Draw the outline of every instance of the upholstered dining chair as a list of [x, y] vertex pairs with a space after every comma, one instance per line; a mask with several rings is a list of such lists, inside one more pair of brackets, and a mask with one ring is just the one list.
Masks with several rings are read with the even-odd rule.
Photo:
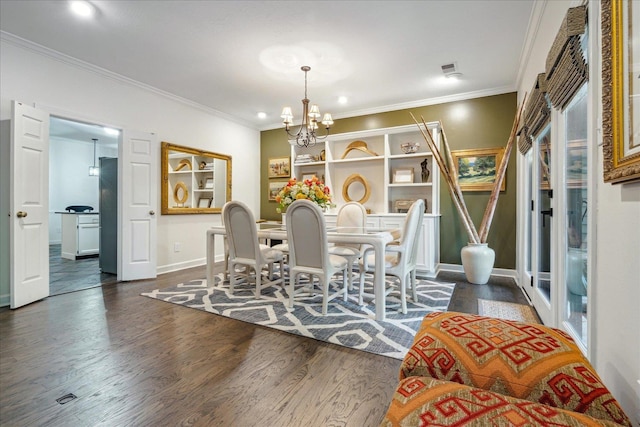
[[[348, 264], [344, 257], [329, 254], [325, 219], [321, 210], [317, 205], [308, 200], [301, 199], [294, 202], [287, 208], [286, 217], [287, 236], [289, 247], [289, 281], [287, 291], [289, 298], [289, 307], [293, 307], [295, 295], [304, 292], [309, 292], [315, 285], [314, 277], [318, 279], [318, 283], [321, 289], [323, 297], [322, 304], [322, 314], [326, 315], [328, 308], [328, 302], [339, 296], [343, 296], [343, 300], [347, 301], [347, 283], [346, 279]], [[331, 284], [335, 283], [332, 279], [335, 274], [342, 271], [342, 289], [330, 293]], [[297, 278], [301, 274], [309, 274], [309, 285], [304, 284], [296, 290]]]
[[[282, 252], [259, 243], [254, 215], [244, 203], [237, 201], [230, 201], [225, 204], [223, 210], [223, 221], [229, 250], [228, 271], [231, 293], [238, 280], [238, 275], [243, 274], [248, 282], [250, 275], [250, 269], [254, 269], [255, 277], [255, 292], [256, 298], [260, 297], [262, 289], [282, 283], [284, 286], [284, 268]], [[273, 267], [274, 263], [279, 263], [279, 278], [273, 279]], [[261, 270], [265, 267], [269, 267], [268, 280], [263, 282]], [[237, 271], [237, 265], [248, 267], [246, 272]]]
[[[411, 206], [405, 218], [401, 237], [399, 242], [387, 245], [385, 252], [385, 273], [398, 278], [401, 297], [401, 309], [403, 314], [407, 314], [406, 295], [408, 278], [410, 281], [413, 301], [417, 303], [416, 277], [417, 251], [424, 210], [424, 203], [423, 199], [418, 199]], [[375, 257], [371, 248], [367, 248], [364, 252], [360, 262], [359, 299], [359, 304], [363, 305], [364, 283], [364, 276], [366, 272], [373, 273], [375, 268]], [[385, 291], [385, 296], [395, 289], [391, 287]]]
[[[345, 232], [364, 233], [366, 227], [367, 215], [366, 210], [362, 204], [356, 201], [351, 201], [340, 207], [337, 214], [337, 231], [345, 230]], [[337, 243], [329, 248], [329, 254], [338, 255], [346, 258], [349, 264], [348, 275], [348, 286], [349, 290], [353, 290], [353, 283], [352, 270], [362, 255], [363, 250], [362, 245], [342, 243]]]

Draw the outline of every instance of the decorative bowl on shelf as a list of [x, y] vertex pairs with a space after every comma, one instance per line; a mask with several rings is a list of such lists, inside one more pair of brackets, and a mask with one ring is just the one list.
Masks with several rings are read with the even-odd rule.
[[408, 154], [416, 153], [419, 146], [419, 143], [415, 142], [408, 142], [400, 144], [400, 147], [403, 153]]

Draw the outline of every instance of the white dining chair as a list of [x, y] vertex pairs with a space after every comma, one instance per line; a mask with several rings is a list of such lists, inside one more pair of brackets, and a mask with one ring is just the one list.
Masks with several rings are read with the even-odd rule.
[[[225, 204], [223, 210], [223, 221], [229, 249], [228, 272], [231, 292], [233, 292], [240, 274], [248, 281], [250, 276], [250, 269], [253, 269], [255, 278], [255, 297], [259, 298], [264, 288], [282, 283], [284, 286], [284, 268], [282, 252], [259, 243], [254, 215], [244, 203], [237, 201], [230, 201]], [[274, 279], [273, 267], [275, 263], [279, 263], [279, 278]], [[269, 267], [267, 279], [262, 279], [262, 271], [263, 267]], [[248, 267], [245, 272], [237, 271], [237, 266]]]
[[[417, 252], [424, 210], [424, 203], [423, 199], [418, 199], [411, 206], [406, 216], [400, 240], [388, 245], [385, 249], [385, 274], [397, 277], [401, 296], [401, 309], [403, 314], [407, 314], [406, 295], [408, 281], [411, 287], [413, 300], [417, 303], [416, 277], [417, 259]], [[366, 248], [360, 261], [359, 304], [363, 306], [364, 284], [364, 276], [366, 272], [373, 273], [375, 269], [375, 257], [371, 248]], [[394, 290], [393, 285], [385, 291], [385, 297]]]
[[[352, 201], [341, 206], [337, 214], [337, 232], [364, 233], [366, 228], [367, 215], [366, 210], [362, 204], [356, 201]], [[362, 245], [357, 244], [337, 243], [329, 248], [329, 254], [338, 255], [346, 258], [349, 264], [348, 275], [348, 286], [349, 290], [353, 290], [353, 266], [357, 264], [362, 255], [363, 251]]]
[[[293, 308], [295, 295], [304, 292], [308, 292], [314, 288], [316, 282], [314, 278], [318, 278], [318, 284], [323, 294], [322, 307], [322, 314], [326, 316], [328, 309], [328, 302], [339, 296], [343, 296], [343, 300], [347, 302], [347, 283], [346, 279], [348, 264], [344, 257], [329, 254], [325, 219], [320, 208], [311, 201], [302, 199], [296, 201], [289, 206], [286, 213], [286, 219], [287, 237], [289, 245], [289, 281], [288, 285], [289, 307]], [[342, 286], [339, 290], [330, 292], [331, 285], [335, 283], [332, 279], [335, 274], [342, 271]], [[309, 275], [309, 285], [303, 282], [298, 286], [297, 277], [302, 274]]]

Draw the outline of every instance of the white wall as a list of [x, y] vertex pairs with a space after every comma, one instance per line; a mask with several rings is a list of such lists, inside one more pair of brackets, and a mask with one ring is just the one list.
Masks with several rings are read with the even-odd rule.
[[[590, 283], [591, 340], [589, 344], [591, 361], [606, 384], [636, 425], [640, 425], [640, 336], [640, 252], [640, 184], [613, 185], [604, 183], [602, 177], [602, 161], [601, 136], [599, 136], [597, 161], [594, 166], [596, 179], [596, 230], [593, 262], [595, 274]], [[538, 25], [530, 29], [536, 34], [526, 54], [523, 77], [518, 89], [519, 98], [531, 90], [537, 73], [544, 72], [546, 56], [568, 7], [578, 6], [579, 2], [564, 0], [555, 0], [537, 4], [540, 12]], [[589, 4], [590, 26], [592, 38], [597, 44], [599, 39], [599, 2], [592, 0]], [[599, 71], [592, 74], [590, 83], [596, 94], [600, 93], [601, 58], [599, 45], [593, 47], [591, 60]], [[599, 135], [600, 119], [593, 121], [594, 134]], [[601, 111], [601, 101], [598, 94], [593, 106]], [[598, 117], [603, 116], [599, 110]]]
[[[260, 152], [259, 131], [226, 119], [209, 111], [138, 86], [94, 71], [89, 67], [71, 64], [60, 58], [55, 58], [15, 44], [3, 38], [0, 43], [0, 119], [10, 119], [12, 99], [22, 102], [69, 113], [70, 118], [114, 127], [155, 133], [160, 140], [226, 154], [232, 156], [233, 197], [248, 204], [255, 212], [259, 212], [259, 158]], [[158, 215], [158, 271], [163, 272], [205, 263], [205, 232], [210, 225], [220, 223], [220, 215]], [[0, 304], [8, 295], [8, 274], [2, 272], [0, 287]], [[182, 252], [173, 252], [174, 242], [182, 242]], [[160, 193], [160, 175], [156, 184]], [[8, 242], [2, 242], [3, 246], [8, 247]], [[161, 212], [159, 204], [155, 212]]]

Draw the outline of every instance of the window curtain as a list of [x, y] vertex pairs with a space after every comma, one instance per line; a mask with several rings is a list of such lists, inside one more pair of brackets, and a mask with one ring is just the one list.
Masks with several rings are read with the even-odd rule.
[[585, 5], [569, 9], [564, 19], [546, 60], [546, 70], [547, 92], [550, 101], [555, 108], [562, 110], [566, 107], [576, 92], [588, 79], [588, 67], [582, 51], [581, 42], [581, 36], [585, 33], [587, 22], [587, 7]]
[[550, 121], [550, 110], [546, 96], [547, 88], [547, 81], [544, 73], [540, 73], [537, 77], [526, 104], [525, 108], [523, 124], [519, 132], [519, 138], [518, 142], [519, 150], [524, 156], [532, 146], [532, 137], [538, 134]]

